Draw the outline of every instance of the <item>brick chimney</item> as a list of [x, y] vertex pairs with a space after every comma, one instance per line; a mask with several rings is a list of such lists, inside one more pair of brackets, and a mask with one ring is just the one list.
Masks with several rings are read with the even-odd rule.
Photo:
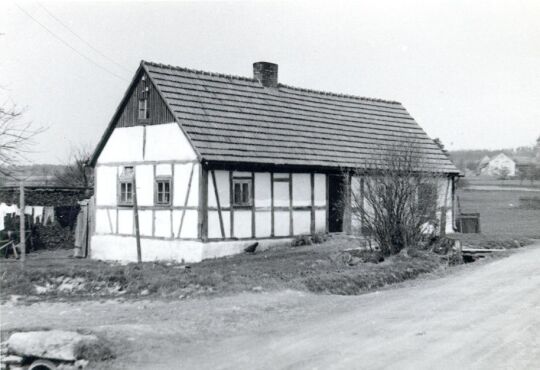
[[253, 72], [254, 78], [258, 80], [262, 85], [266, 87], [277, 88], [278, 86], [278, 65], [273, 63], [265, 62], [257, 62], [253, 64]]

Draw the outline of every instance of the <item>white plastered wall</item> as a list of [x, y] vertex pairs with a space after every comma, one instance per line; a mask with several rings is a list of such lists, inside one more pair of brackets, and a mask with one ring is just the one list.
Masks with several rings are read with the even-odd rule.
[[115, 128], [102, 151], [98, 159], [97, 164], [151, 161], [184, 160], [196, 160], [197, 157], [191, 145], [176, 122], [166, 124], [143, 126], [123, 127]]
[[[200, 241], [190, 240], [182, 240], [174, 239], [166, 240], [146, 238], [141, 239], [142, 260], [145, 261], [167, 260], [185, 263], [192, 263], [199, 262], [205, 259], [217, 258], [241, 253], [252, 241], [247, 240], [243, 241], [223, 241], [204, 243]], [[104, 260], [112, 260], [124, 262], [137, 262], [137, 254], [135, 246], [136, 242], [135, 237], [131, 236], [99, 235], [94, 235], [92, 242], [91, 258], [95, 259]], [[264, 239], [258, 240], [259, 243], [258, 250], [263, 250], [277, 246], [290, 244], [292, 239]]]
[[444, 224], [446, 234], [454, 232], [453, 223], [453, 210], [452, 179], [449, 177], [445, 177], [438, 180], [437, 195], [437, 209], [438, 207], [437, 213], [438, 219], [442, 221], [442, 212], [445, 208], [446, 212], [445, 226]]
[[[126, 165], [134, 167], [136, 177], [140, 232], [143, 242], [143, 255], [160, 255], [160, 251], [153, 252], [146, 249], [162, 245], [165, 251], [167, 245], [178, 245], [173, 242], [188, 242], [174, 239], [179, 238], [194, 239], [198, 237], [199, 166], [196, 155], [191, 145], [176, 122], [165, 124], [116, 128], [103, 149], [96, 166], [96, 230], [92, 240], [92, 249], [98, 248], [90, 254], [102, 259], [125, 259], [114, 257], [132, 253], [136, 249], [134, 237], [134, 212], [132, 207], [117, 207], [118, 177]], [[155, 179], [154, 175], [159, 176], [172, 176], [172, 206], [158, 206], [154, 204], [154, 189]], [[201, 257], [189, 257], [190, 252], [186, 252], [188, 258], [196, 259]], [[108, 248], [102, 243], [109, 243]], [[119, 250], [125, 247], [125, 251]]]

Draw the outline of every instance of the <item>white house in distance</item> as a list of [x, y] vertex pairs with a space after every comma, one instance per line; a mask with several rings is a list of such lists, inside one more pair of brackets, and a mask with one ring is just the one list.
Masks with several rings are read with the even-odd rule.
[[516, 176], [516, 162], [511, 158], [504, 153], [500, 153], [491, 159], [480, 168], [480, 174], [488, 176], [500, 176], [504, 174], [507, 176]]
[[[237, 253], [256, 240], [264, 247], [290, 240], [295, 236], [326, 232], [352, 232], [362, 227], [351, 215], [351, 191], [359, 192], [369, 171], [367, 164], [376, 154], [413, 142], [418, 153], [426, 158], [430, 171], [442, 175], [438, 192], [439, 209], [445, 210], [446, 230], [451, 231], [453, 227], [454, 178], [460, 173], [437, 145], [431, 140], [400, 103], [296, 88], [278, 83], [278, 65], [265, 62], [253, 63], [253, 77], [241, 77], [193, 70], [143, 61], [96, 149], [91, 162], [95, 169], [96, 225], [91, 241], [90, 256], [98, 259], [136, 261], [134, 194], [136, 190], [143, 260], [173, 260], [190, 262]], [[366, 168], [366, 176], [352, 177], [352, 169]]]

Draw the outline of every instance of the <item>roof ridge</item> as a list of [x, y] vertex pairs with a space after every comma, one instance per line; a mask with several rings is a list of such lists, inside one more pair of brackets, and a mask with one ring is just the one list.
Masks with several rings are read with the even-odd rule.
[[[397, 101], [377, 98], [372, 98], [349, 94], [337, 93], [326, 91], [304, 88], [297, 87], [281, 83], [279, 83], [277, 87], [283, 87], [298, 91], [312, 93], [325, 96], [329, 96], [353, 99], [365, 101], [380, 102], [400, 105], [401, 103]], [[248, 77], [222, 73], [212, 72], [188, 68], [142, 60], [141, 63], [161, 68], [165, 68], [203, 75], [248, 81], [257, 82], [259, 81], [257, 79]]]
[[297, 87], [285, 84], [279, 83], [278, 86], [288, 88], [293, 90], [317, 94], [322, 95], [338, 97], [369, 101], [389, 103], [390, 104], [402, 104], [397, 101], [377, 98], [373, 98], [354, 95], [350, 94], [338, 93], [327, 91], [319, 90], [304, 88]]
[[244, 76], [240, 76], [231, 74], [220, 73], [194, 69], [166, 64], [159, 63], [142, 60], [141, 63], [162, 68], [165, 68], [187, 72], [204, 75], [234, 79], [242, 80], [247, 81], [258, 81], [255, 79]]

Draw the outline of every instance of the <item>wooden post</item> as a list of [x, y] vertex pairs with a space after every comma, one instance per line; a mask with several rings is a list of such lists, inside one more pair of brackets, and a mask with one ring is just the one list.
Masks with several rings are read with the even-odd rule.
[[24, 267], [26, 256], [26, 250], [25, 219], [25, 202], [24, 183], [22, 180], [19, 187], [20, 197], [19, 201], [20, 215], [20, 247], [21, 255], [20, 259], [22, 268]]
[[142, 258], [140, 238], [139, 220], [138, 209], [137, 196], [136, 175], [135, 170], [134, 168], [133, 177], [133, 194], [134, 212], [135, 232], [136, 236], [137, 256], [137, 262], [140, 263], [142, 262]]

